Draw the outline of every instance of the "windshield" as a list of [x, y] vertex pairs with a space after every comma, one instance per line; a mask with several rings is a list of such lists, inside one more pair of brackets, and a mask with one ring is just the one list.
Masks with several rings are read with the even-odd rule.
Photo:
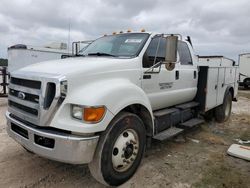
[[91, 56], [91, 55], [102, 56], [124, 57], [133, 57], [138, 55], [143, 47], [149, 36], [149, 34], [145, 33], [127, 33], [125, 34], [119, 34], [107, 36], [105, 36], [96, 40], [89, 45], [83, 52], [82, 50], [82, 55]]

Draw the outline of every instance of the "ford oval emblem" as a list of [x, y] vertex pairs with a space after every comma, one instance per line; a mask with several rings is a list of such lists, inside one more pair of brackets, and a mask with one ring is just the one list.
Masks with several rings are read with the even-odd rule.
[[17, 98], [18, 97], [20, 99], [24, 100], [26, 96], [25, 97], [25, 93], [21, 92], [18, 92]]

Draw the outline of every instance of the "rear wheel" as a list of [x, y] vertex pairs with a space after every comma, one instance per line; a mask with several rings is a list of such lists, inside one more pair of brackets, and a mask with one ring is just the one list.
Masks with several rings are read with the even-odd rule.
[[243, 83], [245, 89], [248, 89], [250, 85], [250, 78], [246, 78]]
[[223, 104], [215, 108], [215, 117], [216, 121], [220, 123], [224, 122], [228, 120], [231, 114], [232, 102], [232, 95], [229, 91], [225, 94]]
[[116, 186], [120, 185], [128, 180], [136, 171], [140, 163], [144, 153], [146, 140], [146, 134], [145, 129], [143, 123], [140, 118], [136, 115], [131, 113], [123, 112], [116, 116], [105, 132], [101, 136], [93, 160], [89, 165], [90, 170], [95, 179], [104, 184], [110, 186]]

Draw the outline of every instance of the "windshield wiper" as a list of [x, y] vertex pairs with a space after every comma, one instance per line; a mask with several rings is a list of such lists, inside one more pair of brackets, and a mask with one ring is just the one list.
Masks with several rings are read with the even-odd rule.
[[116, 56], [111, 54], [99, 52], [95, 53], [89, 53], [86, 55], [91, 56], [105, 56], [118, 57]]
[[72, 54], [74, 55], [70, 54], [66, 54], [64, 55], [65, 54], [61, 55], [61, 59], [70, 58], [77, 57], [81, 57], [79, 56], [84, 57], [86, 56], [82, 54]]

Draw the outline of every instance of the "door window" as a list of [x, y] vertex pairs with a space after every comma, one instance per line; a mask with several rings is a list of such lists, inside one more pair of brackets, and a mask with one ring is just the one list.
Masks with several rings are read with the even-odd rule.
[[[165, 61], [166, 45], [166, 39], [162, 37], [156, 37], [151, 40], [151, 41], [143, 57], [143, 67], [146, 68], [152, 67], [154, 64], [160, 61]], [[178, 44], [178, 51], [180, 59], [180, 63], [183, 65], [192, 65], [192, 58], [189, 49], [188, 45], [184, 42], [183, 41], [179, 41]], [[158, 47], [158, 52], [157, 50]]]
[[[143, 57], [143, 67], [146, 68], [152, 67], [154, 64], [154, 59], [156, 63], [160, 61], [164, 61], [165, 60], [166, 46], [166, 39], [161, 37], [156, 37], [152, 39]], [[157, 50], [157, 46], [158, 48], [158, 53]], [[156, 60], [155, 58], [156, 56]]]
[[192, 65], [193, 63], [192, 64], [192, 59], [188, 45], [184, 42], [180, 41], [178, 43], [178, 51], [180, 59], [180, 63], [183, 65]]

